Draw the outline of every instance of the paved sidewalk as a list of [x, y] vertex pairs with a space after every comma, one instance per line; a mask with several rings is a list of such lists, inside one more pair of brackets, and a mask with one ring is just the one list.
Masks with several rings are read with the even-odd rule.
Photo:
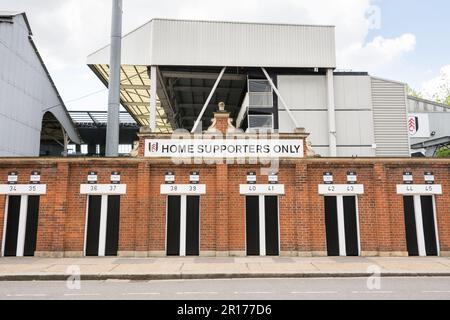
[[126, 258], [90, 258], [68, 259], [32, 258], [0, 258], [0, 281], [53, 280], [66, 280], [70, 275], [75, 275], [79, 272], [84, 280], [128, 279], [133, 280], [194, 279], [254, 278], [291, 278], [334, 277], [366, 277], [380, 270], [382, 276], [388, 277], [415, 276], [450, 276], [450, 258], [383, 258], [375, 257], [371, 258], [349, 257], [306, 258], [262, 257], [234, 258], [178, 258], [169, 258], [130, 259]]

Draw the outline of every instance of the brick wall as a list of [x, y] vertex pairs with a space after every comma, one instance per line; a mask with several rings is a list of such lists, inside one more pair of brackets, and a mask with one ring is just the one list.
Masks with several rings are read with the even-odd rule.
[[[166, 239], [166, 197], [160, 194], [160, 185], [164, 183], [164, 176], [167, 171], [175, 171], [177, 184], [188, 183], [190, 171], [199, 171], [201, 182], [207, 186], [207, 194], [201, 197], [200, 230], [200, 250], [202, 255], [212, 255], [245, 254], [245, 197], [239, 194], [239, 184], [245, 184], [247, 171], [257, 171], [259, 183], [267, 183], [267, 177], [260, 174], [260, 167], [256, 165], [184, 165], [176, 166], [165, 160], [135, 159], [88, 159], [0, 159], [0, 179], [4, 184], [9, 171], [19, 172], [19, 183], [28, 183], [31, 170], [41, 170], [41, 181], [47, 185], [47, 194], [41, 197], [38, 232], [37, 252], [43, 255], [66, 256], [81, 255], [83, 251], [86, 220], [87, 195], [80, 195], [80, 184], [85, 183], [89, 171], [98, 171], [99, 183], [109, 183], [111, 171], [121, 171], [122, 183], [127, 184], [127, 193], [121, 199], [119, 250], [121, 254], [140, 256], [164, 255]], [[281, 161], [279, 179], [286, 187], [286, 194], [279, 199], [280, 210], [281, 252], [287, 255], [325, 255], [327, 250], [326, 244], [324, 202], [323, 197], [318, 194], [317, 186], [322, 183], [322, 174], [327, 171], [333, 172], [336, 184], [345, 184], [347, 170], [358, 172], [358, 183], [365, 185], [365, 194], [358, 197], [361, 243], [363, 254], [372, 255], [406, 255], [406, 243], [402, 195], [396, 195], [396, 185], [401, 184], [403, 171], [412, 171], [417, 184], [422, 184], [424, 171], [434, 171], [437, 185], [442, 183], [444, 194], [436, 197], [437, 218], [441, 252], [447, 255], [450, 251], [450, 160], [376, 159], [304, 159], [296, 161]], [[6, 196], [0, 196], [0, 242], [3, 238], [4, 214]]]

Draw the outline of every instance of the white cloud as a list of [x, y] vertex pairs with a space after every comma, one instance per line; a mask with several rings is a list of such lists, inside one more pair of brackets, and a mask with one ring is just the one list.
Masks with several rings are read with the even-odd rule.
[[358, 68], [374, 70], [379, 67], [386, 66], [405, 54], [414, 50], [416, 45], [416, 37], [411, 34], [405, 34], [397, 38], [387, 39], [380, 36], [375, 38], [370, 42], [366, 44], [361, 43], [357, 43], [340, 52], [343, 63], [352, 67], [353, 69]]
[[445, 100], [450, 94], [450, 65], [445, 65], [447, 66], [442, 67], [440, 71], [440, 75], [423, 83], [422, 88], [422, 93], [424, 97], [428, 99], [441, 100]]
[[[196, 19], [294, 23], [301, 24], [324, 24], [336, 26], [336, 40], [338, 68], [355, 69], [376, 73], [379, 68], [387, 66], [406, 53], [414, 49], [415, 37], [409, 34], [400, 35], [396, 38], [388, 39], [378, 37], [367, 43], [367, 38], [372, 21], [367, 16], [367, 11], [373, 8], [372, 4], [374, 0], [248, 0], [229, 0], [225, 1], [211, 0], [124, 0], [124, 33], [129, 32], [154, 17], [159, 17]], [[109, 43], [111, 4], [111, 0], [39, 0], [2, 0], [2, 8], [6, 10], [19, 10], [26, 11], [33, 29], [35, 40], [42, 55], [52, 74], [57, 73], [55, 81], [64, 99], [71, 99], [74, 89], [78, 84], [76, 80], [66, 81], [71, 76], [61, 76], [65, 72], [72, 72], [74, 68], [79, 68], [80, 72], [88, 73], [95, 77], [85, 66], [87, 55]], [[80, 92], [80, 96], [89, 92]], [[80, 87], [86, 87], [80, 83]]]

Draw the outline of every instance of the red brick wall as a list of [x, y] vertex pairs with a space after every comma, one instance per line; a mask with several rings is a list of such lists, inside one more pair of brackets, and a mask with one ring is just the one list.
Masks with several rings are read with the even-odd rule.
[[[38, 233], [37, 252], [73, 253], [83, 252], [86, 217], [86, 196], [79, 193], [80, 184], [86, 183], [87, 172], [98, 171], [99, 183], [109, 183], [111, 171], [121, 171], [122, 183], [127, 184], [127, 194], [121, 197], [120, 238], [119, 252], [138, 252], [144, 256], [149, 252], [165, 252], [166, 232], [166, 196], [160, 195], [160, 185], [164, 183], [165, 173], [170, 170], [176, 173], [176, 183], [183, 184], [188, 183], [190, 171], [199, 171], [201, 183], [207, 185], [207, 194], [201, 197], [201, 214], [200, 247], [202, 253], [212, 253], [245, 252], [245, 197], [239, 194], [239, 185], [246, 183], [247, 171], [257, 171], [259, 184], [267, 184], [267, 176], [261, 175], [259, 165], [173, 165], [169, 161], [138, 159], [88, 159], [28, 159], [0, 160], [0, 183], [5, 183], [9, 171], [19, 171], [19, 183], [28, 183], [31, 170], [41, 170], [41, 181], [47, 185], [47, 194], [41, 197]], [[413, 171], [416, 184], [423, 184], [424, 171], [433, 171], [436, 177], [436, 183], [443, 185], [444, 195], [436, 197], [437, 217], [441, 251], [450, 252], [450, 160], [376, 159], [305, 159], [297, 161], [282, 161], [280, 168], [279, 179], [286, 187], [286, 194], [280, 197], [280, 227], [281, 251], [293, 254], [323, 253], [327, 251], [325, 229], [324, 202], [316, 187], [322, 183], [322, 174], [327, 171], [333, 172], [335, 184], [345, 184], [347, 171], [357, 171], [359, 183], [365, 185], [365, 194], [359, 197], [359, 215], [362, 251], [374, 253], [406, 253], [406, 246], [402, 196], [396, 194], [396, 185], [401, 184], [403, 171]], [[0, 196], [0, 242], [3, 238], [5, 196]]]

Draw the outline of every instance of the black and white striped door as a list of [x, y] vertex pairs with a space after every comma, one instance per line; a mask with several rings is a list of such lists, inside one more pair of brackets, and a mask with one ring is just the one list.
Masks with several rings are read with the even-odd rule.
[[167, 225], [166, 244], [167, 256], [198, 256], [200, 252], [199, 241], [200, 225], [199, 221], [200, 217], [200, 196], [190, 195], [169, 195], [167, 198]]
[[410, 256], [439, 256], [437, 229], [435, 214], [435, 210], [434, 195], [409, 195], [404, 197], [404, 210], [407, 246], [408, 252]]
[[6, 201], [5, 220], [3, 236], [3, 245], [2, 252], [4, 257], [13, 257], [34, 256], [36, 250], [38, 223], [40, 196], [36, 195], [8, 195]]
[[360, 253], [358, 215], [357, 196], [339, 196], [325, 196], [325, 217], [326, 233], [327, 251], [329, 256], [358, 256]]
[[248, 195], [246, 198], [246, 236], [247, 256], [278, 256], [280, 252], [279, 237], [279, 221], [278, 196], [260, 195]]
[[120, 208], [120, 195], [88, 195], [88, 201], [85, 244], [85, 256], [116, 256], [118, 252], [119, 242]]

